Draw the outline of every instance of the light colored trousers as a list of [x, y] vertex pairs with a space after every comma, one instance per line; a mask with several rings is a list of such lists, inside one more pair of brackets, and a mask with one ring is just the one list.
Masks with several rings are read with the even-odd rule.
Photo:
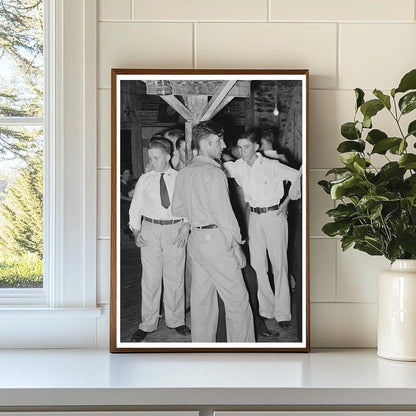
[[227, 243], [224, 234], [218, 229], [208, 229], [204, 230], [193, 229], [188, 244], [188, 259], [191, 263], [192, 280], [191, 293], [191, 320], [192, 342], [215, 342], [218, 322], [218, 304], [217, 291], [224, 303], [226, 319], [227, 342], [255, 342], [252, 312], [249, 303], [248, 295], [241, 271], [238, 267], [232, 250]]
[[[257, 275], [258, 285], [259, 314], [266, 318], [275, 318], [278, 322], [291, 320], [290, 293], [288, 275], [288, 262], [287, 257], [288, 235], [288, 226], [286, 214], [281, 213], [277, 216], [275, 211], [269, 211], [265, 213], [259, 214], [251, 212], [249, 219], [249, 239], [250, 261]], [[268, 270], [267, 253], [268, 253], [272, 267], [274, 279], [275, 292], [274, 295], [269, 281]]]
[[160, 302], [163, 280], [163, 297], [166, 325], [172, 329], [185, 324], [184, 287], [185, 248], [174, 245], [173, 243], [183, 222], [169, 225], [162, 225], [143, 221], [141, 233], [144, 239], [147, 240], [147, 245], [141, 248], [142, 276], [141, 284], [142, 290], [142, 321], [138, 328], [146, 332], [154, 332], [157, 328], [159, 319]]

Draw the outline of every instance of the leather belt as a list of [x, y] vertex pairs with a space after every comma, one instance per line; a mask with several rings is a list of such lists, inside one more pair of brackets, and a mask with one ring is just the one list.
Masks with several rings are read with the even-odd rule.
[[162, 220], [154, 219], [144, 216], [143, 215], [143, 219], [146, 221], [157, 224], [162, 225], [169, 225], [177, 223], [183, 220], [180, 219], [172, 220]]
[[213, 224], [208, 224], [210, 225], [200, 226], [196, 226], [192, 228], [201, 229], [213, 229], [218, 228], [217, 225]]
[[255, 213], [260, 214], [265, 213], [269, 211], [273, 211], [278, 210], [279, 206], [280, 205], [273, 205], [275, 206], [265, 207], [251, 207], [250, 205], [250, 211]]

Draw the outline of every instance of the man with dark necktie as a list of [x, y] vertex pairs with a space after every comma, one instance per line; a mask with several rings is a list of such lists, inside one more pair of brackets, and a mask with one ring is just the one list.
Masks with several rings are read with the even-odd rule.
[[151, 141], [148, 149], [149, 159], [153, 169], [140, 177], [137, 183], [130, 209], [130, 226], [137, 246], [141, 248], [142, 278], [141, 282], [142, 292], [142, 321], [132, 338], [131, 342], [141, 342], [147, 334], [156, 330], [158, 325], [161, 293], [163, 280], [163, 297], [166, 325], [181, 335], [185, 336], [190, 334], [190, 330], [185, 324], [184, 283], [185, 247], [189, 232], [189, 223], [182, 218], [173, 216], [171, 210], [171, 204], [176, 178], [178, 172], [170, 167], [171, 145], [166, 139], [157, 138]]

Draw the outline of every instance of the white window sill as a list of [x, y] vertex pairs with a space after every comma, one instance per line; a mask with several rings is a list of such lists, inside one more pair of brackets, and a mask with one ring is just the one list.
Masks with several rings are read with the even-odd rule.
[[40, 307], [28, 305], [27, 306], [23, 305], [24, 306], [0, 306], [0, 318], [3, 318], [7, 316], [18, 317], [28, 317], [32, 318], [47, 317], [70, 317], [99, 318], [102, 313], [102, 308], [56, 308]]
[[98, 335], [99, 322], [104, 321], [105, 324], [108, 319], [101, 319], [104, 310], [97, 308], [56, 308], [34, 307], [11, 307], [1, 306], [0, 312], [0, 348], [96, 348], [99, 342]]

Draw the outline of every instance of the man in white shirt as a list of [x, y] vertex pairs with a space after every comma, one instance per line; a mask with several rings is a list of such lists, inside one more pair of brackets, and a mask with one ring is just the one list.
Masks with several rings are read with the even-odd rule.
[[189, 222], [184, 222], [183, 218], [173, 216], [171, 210], [171, 204], [177, 175], [177, 171], [170, 167], [171, 144], [165, 139], [155, 139], [150, 142], [148, 150], [149, 158], [153, 170], [141, 176], [137, 182], [129, 213], [130, 217], [130, 226], [137, 246], [141, 248], [142, 278], [141, 282], [142, 292], [142, 322], [131, 340], [135, 342], [141, 342], [149, 332], [155, 331], [158, 325], [161, 293], [163, 280], [163, 296], [166, 325], [182, 335], [190, 335], [190, 330], [185, 324], [184, 286], [185, 247], [189, 231]]
[[[250, 206], [249, 229], [248, 233], [251, 264], [256, 272], [258, 283], [259, 314], [266, 319], [275, 318], [279, 325], [284, 328], [288, 326], [291, 320], [290, 293], [288, 277], [287, 245], [288, 239], [288, 229], [286, 211], [278, 208], [284, 193], [284, 180], [292, 183], [297, 179], [298, 171], [277, 161], [266, 158], [256, 151], [260, 150], [256, 132], [243, 133], [237, 143], [241, 153], [241, 159], [234, 162], [229, 161], [224, 163], [224, 167], [243, 189], [245, 199]], [[272, 266], [275, 290], [274, 294], [268, 278], [267, 267], [267, 252]]]

